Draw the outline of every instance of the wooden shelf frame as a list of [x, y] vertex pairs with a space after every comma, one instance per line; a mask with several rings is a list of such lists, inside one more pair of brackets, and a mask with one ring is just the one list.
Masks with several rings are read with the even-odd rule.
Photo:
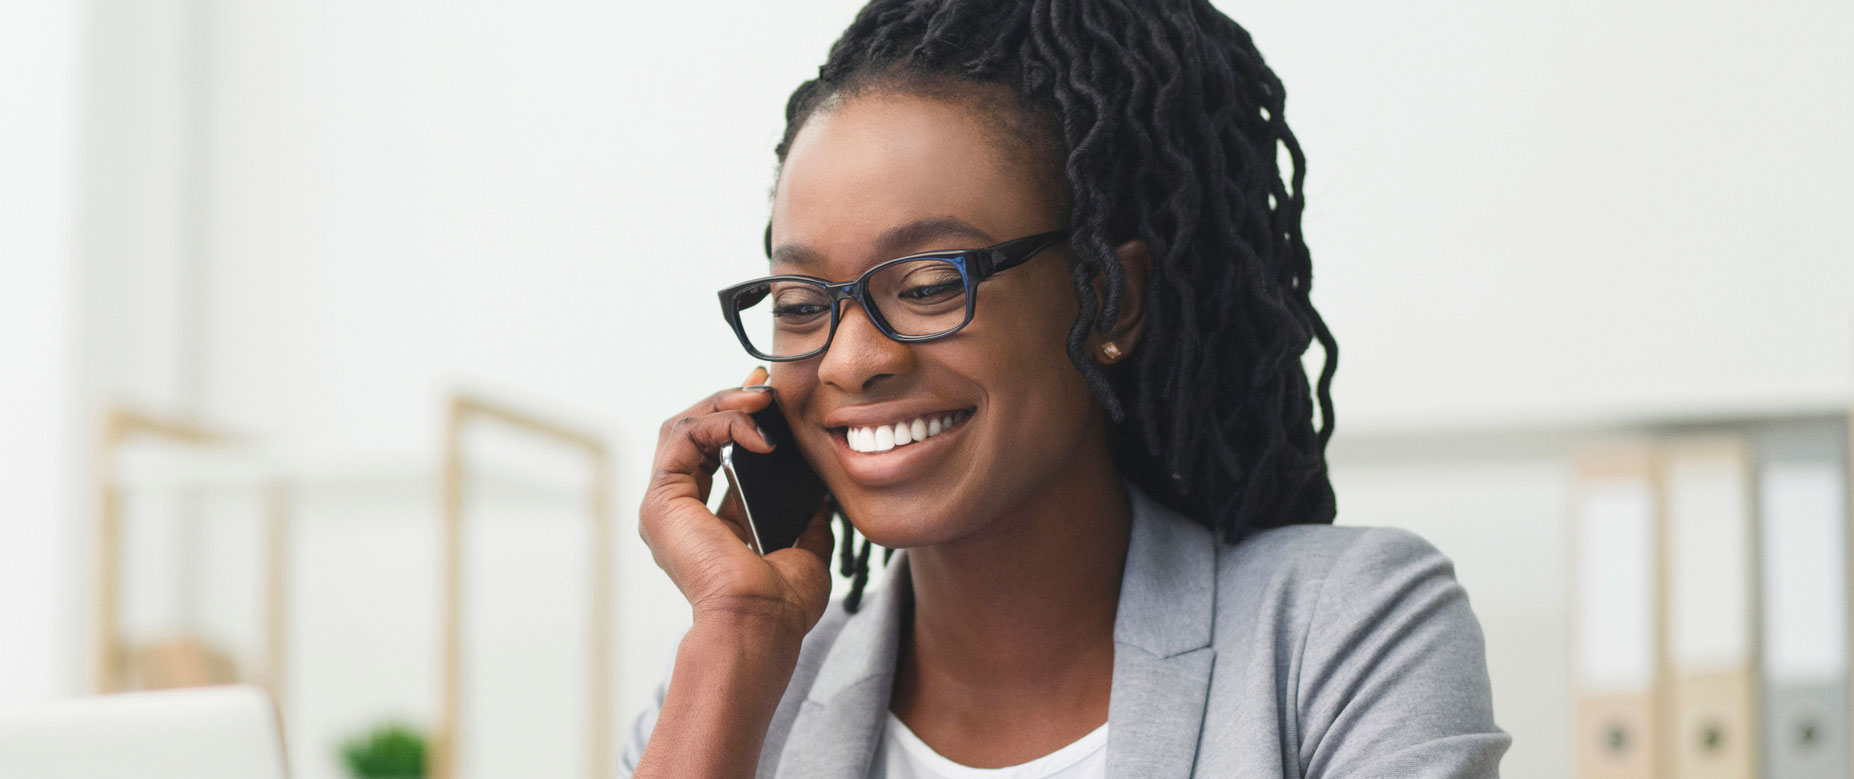
[[443, 434], [443, 462], [439, 478], [441, 525], [442, 652], [439, 721], [432, 740], [432, 779], [456, 779], [458, 770], [458, 740], [464, 697], [462, 681], [462, 622], [463, 530], [466, 490], [470, 477], [464, 461], [464, 432], [474, 424], [488, 423], [519, 431], [582, 453], [592, 471], [587, 510], [592, 523], [590, 605], [591, 647], [588, 689], [589, 775], [593, 779], [608, 779], [616, 773], [616, 745], [612, 693], [614, 670], [613, 588], [615, 577], [613, 525], [610, 506], [613, 489], [611, 450], [600, 436], [462, 392], [450, 398]]
[[[155, 415], [122, 406], [108, 406], [103, 410], [94, 487], [97, 497], [95, 556], [96, 576], [93, 687], [100, 694], [124, 691], [127, 685], [128, 652], [121, 625], [122, 591], [121, 566], [124, 486], [120, 477], [122, 448], [134, 440], [152, 440], [185, 447], [228, 446], [241, 441], [227, 432], [193, 420]], [[291, 522], [290, 489], [281, 482], [272, 480], [264, 486], [267, 529], [265, 587], [265, 666], [262, 683], [280, 709], [285, 691], [288, 634], [287, 589], [289, 573], [287, 549]]]

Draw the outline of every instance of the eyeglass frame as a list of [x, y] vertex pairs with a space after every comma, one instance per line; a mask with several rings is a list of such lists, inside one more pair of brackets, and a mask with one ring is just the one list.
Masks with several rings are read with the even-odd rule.
[[[948, 337], [960, 331], [972, 321], [976, 306], [976, 291], [979, 284], [1000, 272], [1022, 264], [1068, 237], [1067, 230], [1060, 229], [1005, 241], [985, 248], [924, 252], [884, 261], [868, 269], [852, 281], [834, 283], [822, 278], [799, 274], [781, 274], [753, 279], [719, 290], [717, 294], [724, 316], [744, 348], [756, 359], [780, 362], [805, 360], [823, 354], [831, 346], [842, 318], [842, 301], [854, 299], [882, 335], [900, 343], [922, 343]], [[878, 307], [869, 302], [866, 283], [873, 275], [891, 266], [930, 259], [947, 261], [959, 270], [964, 285], [965, 315], [959, 324], [940, 333], [925, 335], [906, 335], [894, 330]], [[782, 281], [805, 282], [824, 289], [829, 299], [830, 328], [823, 345], [812, 351], [792, 356], [773, 356], [755, 348], [745, 331], [735, 297], [750, 288]]]

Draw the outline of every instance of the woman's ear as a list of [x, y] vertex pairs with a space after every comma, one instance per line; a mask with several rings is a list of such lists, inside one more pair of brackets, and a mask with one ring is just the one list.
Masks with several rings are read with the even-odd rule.
[[[1147, 245], [1138, 239], [1125, 242], [1116, 248], [1115, 252], [1124, 273], [1123, 292], [1114, 322], [1106, 333], [1091, 329], [1088, 345], [1092, 359], [1101, 363], [1113, 363], [1126, 359], [1137, 345], [1143, 331], [1145, 291], [1150, 275], [1150, 257]], [[1104, 305], [1107, 298], [1107, 276], [1102, 272], [1092, 279], [1097, 301]]]

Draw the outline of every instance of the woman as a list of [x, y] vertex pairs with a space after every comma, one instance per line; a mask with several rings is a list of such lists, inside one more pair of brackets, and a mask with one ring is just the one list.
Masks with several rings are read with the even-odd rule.
[[[1244, 30], [1200, 0], [873, 0], [833, 47], [820, 75], [792, 94], [766, 241], [772, 274], [815, 278], [749, 281], [723, 297], [747, 347], [773, 367], [710, 397], [664, 423], [639, 531], [695, 612], [666, 686], [637, 723], [622, 761], [625, 775], [847, 777], [1492, 776], [1510, 739], [1493, 725], [1481, 633], [1446, 558], [1405, 531], [1330, 526], [1335, 508], [1324, 459], [1336, 345], [1310, 301], [1311, 263], [1301, 232], [1303, 157], [1283, 118], [1283, 90]], [[717, 517], [705, 507], [720, 448], [730, 443], [756, 451], [799, 446], [832, 494], [796, 548], [754, 555], [731, 494]], [[830, 515], [846, 516], [844, 553], [857, 584], [839, 607], [829, 605]], [[880, 588], [859, 605], [872, 542], [896, 551]], [[769, 440], [749, 418], [777, 398], [794, 440]], [[1317, 339], [1326, 359], [1313, 393], [1300, 355]], [[850, 524], [868, 540], [851, 555]]]

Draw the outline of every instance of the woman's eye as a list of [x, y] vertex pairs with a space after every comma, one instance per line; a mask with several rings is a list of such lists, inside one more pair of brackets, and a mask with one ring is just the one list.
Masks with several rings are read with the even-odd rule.
[[930, 301], [943, 296], [961, 291], [963, 285], [959, 280], [939, 283], [919, 285], [907, 288], [901, 292], [900, 296], [904, 299], [916, 301]]
[[818, 315], [825, 311], [823, 306], [810, 303], [799, 303], [797, 304], [775, 304], [773, 311], [774, 317], [797, 319]]

